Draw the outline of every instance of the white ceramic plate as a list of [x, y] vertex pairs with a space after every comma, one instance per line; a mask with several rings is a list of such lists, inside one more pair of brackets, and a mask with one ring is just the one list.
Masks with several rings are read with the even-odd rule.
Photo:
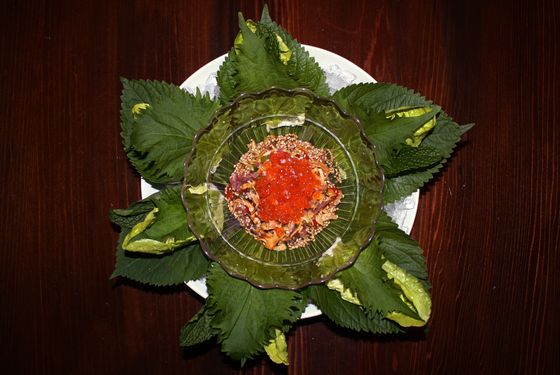
[[[331, 92], [353, 83], [376, 82], [369, 74], [350, 61], [336, 54], [320, 48], [304, 45], [306, 49], [316, 60], [325, 72]], [[224, 54], [203, 66], [184, 81], [180, 87], [193, 93], [198, 87], [202, 92], [207, 92], [212, 96], [217, 95], [216, 73], [227, 55]], [[404, 232], [409, 234], [412, 228], [416, 214], [419, 192], [415, 191], [412, 195], [385, 207], [388, 213]], [[208, 296], [205, 278], [194, 281], [190, 281], [186, 284], [200, 296], [204, 298]], [[321, 311], [314, 304], [309, 304], [302, 315], [302, 319], [320, 315]], [[142, 199], [158, 191], [142, 179], [141, 184]]]

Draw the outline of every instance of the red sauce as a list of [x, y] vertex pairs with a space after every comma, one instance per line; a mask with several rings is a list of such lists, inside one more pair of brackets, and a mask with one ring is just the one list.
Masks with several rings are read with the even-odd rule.
[[260, 203], [258, 215], [261, 220], [275, 220], [285, 224], [292, 222], [299, 222], [305, 210], [311, 207], [313, 196], [320, 188], [319, 178], [313, 173], [308, 159], [292, 158], [290, 154], [284, 151], [275, 151], [270, 154], [270, 159], [263, 164], [260, 177], [256, 182], [256, 190], [259, 195]]

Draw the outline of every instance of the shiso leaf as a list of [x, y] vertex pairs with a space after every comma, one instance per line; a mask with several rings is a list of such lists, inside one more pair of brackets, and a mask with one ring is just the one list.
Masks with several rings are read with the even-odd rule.
[[383, 257], [387, 260], [397, 265], [404, 270], [420, 280], [424, 287], [429, 290], [428, 272], [422, 249], [419, 244], [397, 226], [386, 213], [382, 213], [376, 223], [375, 236], [374, 240], [377, 244]]
[[222, 104], [228, 103], [238, 96], [237, 91], [237, 83], [236, 76], [237, 72], [236, 65], [236, 55], [233, 47], [228, 53], [224, 61], [219, 68], [216, 74], [216, 80], [218, 84], [219, 88], [219, 99]]
[[346, 86], [333, 94], [333, 99], [343, 108], [349, 112], [360, 114], [388, 112], [409, 108], [428, 107], [433, 103], [412, 90], [395, 84], [387, 83], [359, 83]]
[[433, 148], [422, 145], [418, 147], [403, 146], [401, 149], [395, 150], [383, 160], [382, 166], [386, 178], [396, 177], [400, 175], [409, 174], [419, 170], [423, 170], [429, 167], [437, 165], [441, 160], [442, 158], [439, 152]]
[[187, 225], [185, 209], [181, 199], [179, 186], [162, 190], [160, 193], [148, 198], [154, 205], [153, 209], [140, 221], [132, 227], [123, 240], [122, 246], [124, 250], [141, 253], [162, 254], [196, 241], [196, 237], [192, 234]]
[[[276, 39], [276, 43], [272, 42], [269, 47], [267, 46], [269, 50], [276, 52], [279, 59], [282, 64], [287, 65], [288, 61], [290, 61], [292, 54], [292, 52], [286, 44], [282, 37], [276, 33], [271, 34], [273, 35], [267, 35], [267, 37], [272, 37], [272, 39]], [[252, 20], [247, 20], [245, 23], [249, 30], [254, 33], [258, 33], [258, 27], [262, 27], [266, 25], [262, 22], [258, 25]], [[243, 34], [239, 32], [234, 41], [234, 51], [238, 54], [240, 50], [239, 48], [243, 43]]]
[[123, 89], [121, 95], [121, 108], [120, 113], [123, 144], [125, 152], [128, 154], [131, 146], [130, 136], [133, 124], [137, 116], [152, 103], [156, 103], [165, 97], [169, 97], [171, 92], [177, 90], [176, 86], [165, 82], [148, 80], [129, 80], [125, 78], [121, 78]]
[[[110, 278], [121, 276], [145, 284], [160, 286], [177, 285], [189, 280], [195, 280], [204, 275], [209, 263], [203, 254], [197, 242], [192, 242], [177, 248], [172, 252], [162, 255], [133, 253], [124, 250], [122, 246], [125, 238], [134, 226], [144, 221], [147, 215], [156, 208], [158, 204], [162, 207], [162, 196], [167, 199], [174, 194], [168, 191], [155, 194], [144, 200], [134, 203], [127, 209], [111, 210], [110, 215], [112, 222], [122, 227], [117, 246], [115, 270]], [[170, 215], [162, 218], [161, 229], [170, 228], [178, 228], [177, 233], [189, 233], [186, 224], [186, 219], [184, 215]], [[160, 230], [157, 225], [151, 233], [149, 228], [142, 235], [159, 235], [167, 230]], [[165, 208], [164, 213], [173, 212]], [[162, 238], [157, 236], [153, 238]]]
[[386, 214], [382, 214], [377, 224], [374, 240], [359, 257], [355, 264], [348, 269], [337, 274], [336, 278], [323, 285], [308, 287], [305, 291], [306, 295], [317, 304], [321, 311], [338, 325], [360, 331], [383, 333], [399, 332], [400, 328], [395, 323], [405, 327], [425, 325], [430, 315], [431, 303], [426, 267], [420, 247], [394, 224]]
[[407, 140], [411, 139], [419, 129], [423, 129], [426, 124], [431, 123], [440, 111], [440, 107], [433, 105], [422, 97], [411, 90], [395, 85], [383, 83], [364, 83], [345, 87], [334, 93], [333, 98], [345, 111], [357, 117], [364, 127], [365, 132], [372, 141], [376, 145], [382, 166], [386, 164], [393, 151], [398, 150], [407, 145]]
[[[125, 252], [119, 244], [117, 248], [115, 269], [110, 278], [114, 278], [120, 276], [145, 284], [157, 286], [166, 286], [183, 284], [186, 281], [194, 280], [198, 279], [204, 275], [208, 266], [208, 261], [203, 254], [201, 249], [197, 242], [177, 249], [170, 253], [163, 255], [151, 255]], [[128, 231], [124, 231], [118, 241], [121, 242]]]
[[155, 206], [151, 199], [146, 199], [133, 203], [129, 208], [123, 209], [113, 209], [109, 211], [109, 215], [110, 221], [118, 226], [122, 229], [127, 229], [129, 230], [144, 219], [149, 212], [153, 210]]
[[212, 317], [204, 305], [199, 312], [193, 316], [190, 321], [183, 326], [180, 333], [180, 346], [193, 346], [211, 339], [216, 335], [216, 330], [213, 329], [211, 325]]
[[402, 329], [394, 322], [383, 317], [383, 315], [372, 311], [367, 311], [361, 306], [343, 300], [339, 292], [328, 288], [323, 284], [310, 286], [305, 289], [305, 295], [314, 302], [323, 313], [333, 322], [342, 327], [358, 331], [379, 334], [389, 334], [402, 332]]
[[388, 171], [384, 193], [385, 203], [390, 203], [409, 195], [424, 185], [438, 172], [449, 157], [460, 138], [472, 125], [460, 126], [451, 120], [441, 109], [410, 89], [389, 83], [362, 83], [345, 87], [333, 94], [333, 99], [346, 111], [360, 120], [368, 136], [377, 147], [380, 164]]
[[[292, 54], [285, 59], [285, 63], [288, 67], [289, 76], [296, 77], [301, 87], [309, 88], [318, 95], [329, 96], [329, 88], [326, 82], [326, 78], [322, 69], [316, 61], [303, 46], [279, 25], [270, 18], [267, 7], [264, 7], [259, 25], [264, 30], [268, 29], [273, 32], [276, 36], [280, 50], [281, 56], [286, 47]], [[285, 42], [284, 46], [280, 41]]]
[[393, 320], [403, 327], [415, 326], [420, 327], [426, 325], [431, 313], [431, 298], [429, 292], [430, 285], [428, 281], [428, 274], [422, 250], [415, 241], [410, 238], [406, 233], [400, 230], [396, 224], [392, 222], [388, 215], [383, 213], [376, 224], [376, 233], [373, 241], [379, 249], [383, 261], [382, 268], [387, 274], [388, 280], [392, 280], [401, 291], [400, 298], [417, 314], [413, 315], [402, 311], [392, 311], [385, 314], [387, 318]]
[[471, 128], [474, 124], [459, 125], [443, 113], [438, 119], [437, 124], [430, 134], [426, 136], [422, 143], [423, 146], [432, 148], [437, 150], [442, 157], [439, 163], [424, 170], [417, 170], [412, 173], [395, 176], [385, 180], [384, 195], [385, 202], [389, 203], [411, 194], [432, 179], [435, 174], [440, 170], [451, 155], [454, 149], [460, 140], [462, 135]]
[[363, 250], [352, 267], [337, 273], [336, 278], [341, 280], [345, 288], [349, 288], [366, 310], [387, 314], [388, 312], [398, 311], [410, 316], [416, 317], [416, 313], [400, 298], [401, 291], [386, 280], [386, 272], [381, 268], [383, 261], [379, 249], [373, 241], [367, 248]]
[[329, 92], [324, 73], [318, 64], [300, 44], [284, 30], [271, 21], [267, 8], [265, 6], [260, 22], [246, 21], [240, 13], [239, 18], [240, 33], [236, 39], [236, 43], [221, 66], [217, 74], [217, 81], [220, 88], [220, 102], [225, 103], [230, 102], [242, 92], [258, 92], [274, 86], [287, 89], [298, 88], [307, 88], [320, 95], [327, 96]]
[[207, 94], [203, 95], [198, 91], [193, 95], [173, 85], [156, 81], [133, 81], [123, 80], [123, 87], [121, 113], [121, 121], [123, 142], [128, 158], [140, 174], [150, 183], [162, 184], [180, 181], [183, 175], [183, 162], [185, 157], [190, 150], [194, 136], [197, 130], [206, 125], [209, 119], [219, 107], [218, 101], [212, 101]]
[[407, 140], [427, 123], [431, 122], [440, 112], [441, 108], [437, 106], [425, 107], [425, 110], [419, 116], [397, 116], [393, 117], [383, 113], [380, 114], [370, 113], [364, 121], [366, 133], [379, 150], [379, 154], [386, 158], [388, 153], [393, 150], [405, 147]]
[[243, 364], [249, 359], [262, 352], [265, 346], [276, 337], [275, 329], [285, 332], [298, 320], [305, 308], [306, 302], [300, 293], [293, 291], [278, 289], [259, 289], [245, 281], [231, 277], [216, 263], [211, 263], [207, 278], [207, 283], [209, 294], [206, 304], [208, 311], [212, 316], [211, 326], [217, 331], [218, 340], [221, 344], [222, 351], [233, 359], [238, 360]]

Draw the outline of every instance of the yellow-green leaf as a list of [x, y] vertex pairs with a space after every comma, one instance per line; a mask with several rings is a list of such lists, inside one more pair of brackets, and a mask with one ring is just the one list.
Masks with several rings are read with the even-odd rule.
[[[414, 132], [412, 137], [405, 140], [406, 144], [413, 147], [418, 147], [424, 138], [431, 129], [435, 126], [436, 122], [435, 116], [428, 121]], [[391, 112], [387, 113], [387, 118], [392, 120], [396, 117], [417, 117], [425, 114], [433, 110], [429, 107], [422, 107], [420, 108], [399, 108]]]
[[175, 238], [167, 238], [163, 241], [160, 241], [148, 238], [137, 239], [135, 242], [134, 238], [144, 232], [156, 219], [156, 215], [160, 210], [155, 206], [146, 216], [144, 220], [136, 224], [125, 237], [122, 244], [122, 249], [133, 252], [138, 252], [152, 254], [161, 254], [166, 253], [196, 240], [197, 239], [193, 236], [180, 240], [176, 240]]
[[188, 188], [189, 193], [194, 194], [200, 195], [205, 193], [208, 189], [207, 184], [205, 183], [195, 186], [189, 187]]
[[143, 110], [150, 107], [151, 106], [147, 103], [139, 103], [135, 105], [134, 105], [131, 110], [134, 118], [137, 118]]
[[132, 238], [136, 237], [141, 233], [155, 221], [155, 216], [159, 209], [155, 206], [146, 216], [143, 221], [136, 224], [126, 236], [124, 240], [122, 245], [123, 249], [128, 250], [129, 245]]
[[386, 271], [389, 279], [392, 279], [401, 289], [404, 295], [400, 297], [414, 308], [421, 320], [410, 317], [400, 312], [395, 311], [387, 313], [387, 318], [394, 320], [402, 326], [422, 326], [426, 324], [431, 314], [431, 299], [429, 294], [424, 288], [419, 280], [400, 267], [390, 261], [386, 261], [381, 268]]
[[[243, 35], [240, 31], [234, 40], [234, 49], [236, 54], [240, 54], [240, 46], [242, 45], [244, 40]], [[257, 29], [256, 23], [252, 20], [248, 20], [245, 22], [247, 27], [251, 32], [255, 33]]]
[[[280, 61], [286, 66], [292, 56], [292, 52], [282, 37], [276, 33], [275, 33], [278, 45], [279, 57]], [[234, 41], [234, 49], [237, 55], [240, 53], [240, 47], [243, 43], [244, 40], [243, 35], [240, 31], [236, 37]], [[255, 33], [257, 30], [257, 24], [251, 20], [247, 20], [246, 25], [251, 32]]]
[[288, 62], [291, 58], [292, 54], [292, 52], [287, 45], [283, 39], [277, 34], [276, 33], [276, 38], [278, 43], [279, 55], [280, 61], [286, 66]]
[[269, 344], [264, 347], [265, 350], [271, 360], [275, 363], [280, 364], [289, 365], [288, 356], [287, 344], [285, 336], [283, 332], [279, 329], [275, 329], [275, 338], [270, 340]]
[[345, 288], [343, 282], [339, 279], [330, 279], [326, 284], [327, 288], [334, 290], [340, 293], [342, 299], [349, 302], [358, 305], [362, 305], [358, 298], [356, 294], [352, 292], [349, 288]]

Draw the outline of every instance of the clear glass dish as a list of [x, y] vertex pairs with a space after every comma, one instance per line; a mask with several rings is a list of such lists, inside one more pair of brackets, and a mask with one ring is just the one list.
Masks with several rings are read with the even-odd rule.
[[[330, 278], [338, 271], [352, 264], [363, 247], [370, 241], [374, 231], [374, 225], [383, 204], [382, 198], [383, 176], [376, 159], [374, 148], [365, 135], [358, 121], [341, 111], [334, 102], [317, 96], [305, 89], [287, 90], [272, 88], [261, 93], [241, 95], [235, 102], [219, 111], [206, 128], [199, 132], [193, 144], [193, 149], [185, 164], [185, 176], [182, 193], [190, 228], [200, 241], [202, 248], [208, 257], [218, 262], [232, 276], [244, 279], [261, 288], [275, 288], [298, 289], [307, 285], [320, 283]], [[236, 163], [247, 150], [250, 140], [259, 142], [269, 135], [280, 135], [296, 134], [300, 140], [308, 141], [316, 147], [330, 149], [344, 178], [337, 186], [344, 194], [337, 213], [339, 218], [333, 221], [310, 243], [302, 248], [274, 251], [268, 250], [243, 229], [227, 208], [224, 191]]]

